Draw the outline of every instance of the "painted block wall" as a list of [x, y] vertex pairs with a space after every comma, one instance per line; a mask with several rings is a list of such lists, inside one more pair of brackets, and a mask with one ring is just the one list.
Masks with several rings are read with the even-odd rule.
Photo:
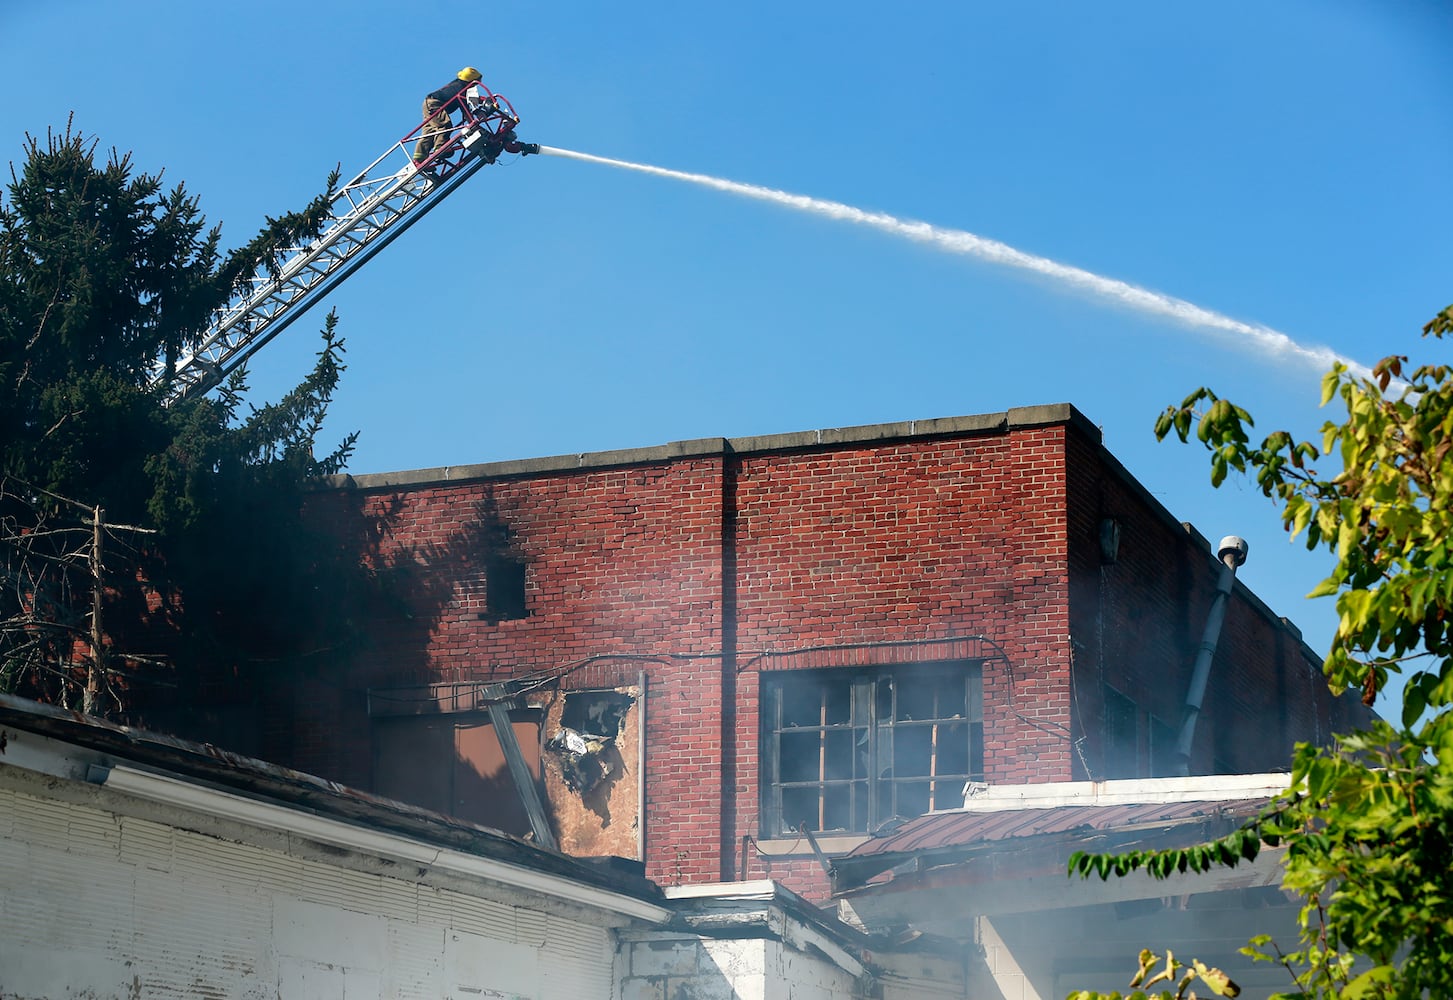
[[268, 849], [114, 813], [95, 805], [50, 799], [0, 788], [0, 916], [6, 929], [0, 937], [0, 994], [9, 999], [174, 996], [276, 1000], [362, 1000], [493, 997], [572, 1000], [616, 995], [615, 938], [607, 928], [533, 909], [314, 861], [277, 849]]
[[961, 970], [933, 959], [886, 955], [876, 956], [879, 967], [871, 978], [856, 979], [819, 953], [791, 947], [782, 941], [748, 936], [719, 939], [682, 935], [653, 934], [650, 939], [621, 942], [622, 1000], [867, 1000], [958, 1000], [966, 995], [958, 980]]

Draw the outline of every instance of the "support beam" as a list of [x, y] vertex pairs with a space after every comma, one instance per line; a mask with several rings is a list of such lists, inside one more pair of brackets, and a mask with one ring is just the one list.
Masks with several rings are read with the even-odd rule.
[[504, 753], [511, 775], [518, 790], [530, 821], [535, 841], [538, 845], [553, 850], [558, 848], [532, 774], [526, 762], [513, 729], [506, 704], [491, 697], [488, 708], [495, 734]]

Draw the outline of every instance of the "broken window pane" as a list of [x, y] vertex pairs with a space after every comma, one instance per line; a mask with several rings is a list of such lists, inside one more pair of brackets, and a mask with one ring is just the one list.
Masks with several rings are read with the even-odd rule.
[[886, 676], [879, 679], [876, 685], [876, 702], [875, 706], [876, 718], [881, 722], [891, 723], [894, 718], [893, 698], [894, 690], [891, 676]]
[[782, 686], [781, 726], [788, 727], [817, 726], [822, 724], [822, 708], [824, 693], [817, 685], [787, 683]]
[[898, 726], [895, 731], [895, 764], [898, 777], [911, 776], [925, 776], [931, 774], [932, 750], [932, 728], [924, 726]]
[[822, 736], [819, 730], [782, 733], [780, 746], [781, 780], [787, 782], [819, 781], [822, 777], [821, 770]]
[[784, 827], [783, 833], [791, 833], [803, 828], [816, 831], [822, 829], [819, 819], [820, 789], [814, 786], [805, 788], [801, 787], [786, 788], [782, 789], [782, 815]]
[[852, 692], [850, 687], [846, 685], [837, 685], [823, 689], [824, 699], [824, 723], [828, 725], [842, 725], [849, 724], [853, 721], [851, 716]]
[[826, 732], [824, 764], [822, 777], [826, 780], [841, 780], [853, 778], [855, 757], [854, 750], [855, 731], [843, 729]]
[[[900, 665], [863, 670], [817, 670], [763, 676], [763, 814], [768, 836], [789, 836], [801, 822], [814, 830], [870, 831], [895, 816], [911, 817], [935, 808], [955, 808], [962, 804], [962, 785], [969, 780], [982, 780], [981, 663], [971, 662]], [[780, 794], [781, 815], [774, 810]]]
[[824, 788], [823, 815], [817, 829], [824, 830], [849, 830], [853, 829], [850, 785], [831, 785]]
[[939, 781], [933, 783], [933, 808], [937, 810], [954, 809], [961, 808], [964, 803], [963, 789], [966, 782], [955, 778], [955, 780]]
[[921, 815], [929, 811], [929, 786], [927, 782], [900, 782], [897, 787], [896, 794], [896, 816], [913, 817]]
[[899, 685], [897, 692], [897, 710], [895, 716], [895, 721], [935, 719], [936, 684], [931, 683]]
[[966, 703], [967, 687], [960, 678], [942, 677], [939, 682], [936, 697], [935, 718], [944, 719], [968, 717]]
[[969, 726], [965, 723], [953, 723], [940, 726], [935, 774], [942, 775], [969, 775]]

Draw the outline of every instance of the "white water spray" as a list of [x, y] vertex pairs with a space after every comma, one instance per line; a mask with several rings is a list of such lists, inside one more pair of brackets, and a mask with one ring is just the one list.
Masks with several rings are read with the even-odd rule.
[[1103, 297], [1144, 313], [1165, 317], [1187, 325], [1234, 334], [1249, 339], [1253, 347], [1274, 360], [1313, 365], [1320, 373], [1339, 361], [1361, 377], [1372, 377], [1369, 369], [1324, 347], [1309, 347], [1298, 344], [1287, 335], [1269, 327], [1246, 323], [1183, 300], [1015, 249], [1003, 243], [967, 232], [899, 219], [885, 213], [869, 212], [841, 203], [723, 179], [608, 158], [542, 145], [540, 153], [607, 165], [688, 182], [805, 211], [829, 218], [863, 225], [952, 252], [1041, 274], [1071, 287]]

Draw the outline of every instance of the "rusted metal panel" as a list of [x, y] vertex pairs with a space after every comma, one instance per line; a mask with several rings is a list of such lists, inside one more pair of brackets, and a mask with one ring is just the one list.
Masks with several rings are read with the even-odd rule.
[[[447, 811], [454, 815], [522, 836], [531, 830], [530, 819], [518, 789], [518, 780], [511, 771], [495, 725], [456, 726], [454, 745], [454, 781], [453, 798]], [[540, 781], [540, 712], [517, 712], [505, 714], [509, 730], [512, 734], [529, 784], [534, 785]]]
[[[1177, 847], [1222, 835], [1259, 811], [1269, 799], [1249, 799], [1124, 805], [1072, 806], [935, 814], [912, 820], [888, 836], [866, 842], [832, 864], [833, 892], [841, 895], [885, 890], [897, 892], [912, 884], [942, 885], [965, 880], [976, 884], [1063, 872], [1069, 855], [1076, 849], [1111, 851], [1140, 847]], [[901, 873], [889, 879], [885, 874], [891, 869]]]
[[[387, 717], [374, 720], [374, 784], [376, 793], [520, 837], [536, 833], [535, 841], [553, 847], [553, 840], [542, 840], [532, 826], [519, 781], [510, 765], [492, 715], [482, 711], [444, 715]], [[509, 712], [500, 707], [501, 725], [512, 733], [529, 790], [539, 794], [541, 712], [525, 710]]]
[[448, 718], [405, 718], [376, 721], [374, 725], [374, 789], [382, 796], [407, 802], [442, 813], [451, 813], [451, 771], [446, 766], [429, 766], [430, 762], [442, 763], [452, 756], [453, 726]]

